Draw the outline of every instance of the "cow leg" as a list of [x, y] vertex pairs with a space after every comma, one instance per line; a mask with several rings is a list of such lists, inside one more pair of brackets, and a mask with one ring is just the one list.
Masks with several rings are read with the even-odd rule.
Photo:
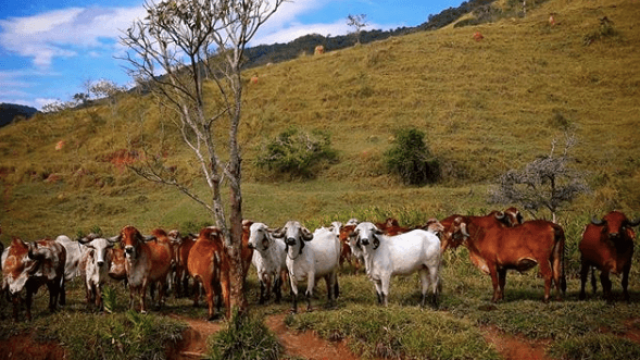
[[439, 291], [440, 283], [438, 271], [438, 266], [433, 266], [428, 268], [429, 272], [429, 282], [432, 289], [432, 293], [433, 297], [432, 300], [432, 304], [436, 310], [439, 306]]
[[597, 283], [595, 273], [597, 268], [595, 267], [591, 267], [592, 272], [591, 273], [591, 277], [592, 293], [595, 297], [595, 295], [597, 291]]
[[194, 279], [194, 287], [196, 288], [193, 295], [193, 305], [194, 307], [198, 307], [199, 300], [200, 296], [200, 286], [201, 288], [200, 278], [196, 277]]
[[27, 321], [31, 321], [32, 317], [31, 316], [31, 312], [32, 298], [33, 294], [30, 289], [27, 289], [26, 294], [25, 302], [26, 312], [26, 317]]
[[60, 288], [58, 284], [59, 283], [52, 282], [54, 283], [50, 282], [47, 283], [47, 287], [49, 291], [50, 298], [49, 305], [49, 309], [52, 314], [56, 311], [56, 304], [58, 303]]
[[290, 276], [290, 291], [292, 302], [292, 306], [290, 312], [293, 314], [297, 313], [297, 299], [298, 295], [297, 280], [291, 273]]
[[275, 294], [275, 301], [276, 303], [280, 303], [281, 298], [282, 294], [282, 281], [280, 276], [276, 273], [274, 276], [275, 279], [274, 282], [273, 290]]
[[379, 281], [374, 281], [374, 286], [375, 286], [378, 303], [380, 306], [383, 302], [383, 296], [381, 282]]
[[546, 303], [550, 300], [550, 295], [551, 287], [553, 279], [553, 272], [551, 268], [550, 261], [539, 261], [539, 269], [544, 279], [545, 288], [543, 301]]
[[95, 288], [95, 294], [96, 292], [95, 299], [95, 304], [99, 311], [102, 311], [103, 309], [102, 289], [102, 285], [100, 284], [94, 284]]
[[260, 305], [264, 304], [265, 300], [265, 282], [262, 280], [260, 280], [260, 292], [259, 303]]
[[130, 285], [129, 288], [129, 308], [131, 309], [135, 309], [135, 293], [137, 292], [137, 288], [132, 285]]
[[429, 276], [428, 272], [426, 268], [422, 268], [419, 272], [420, 272], [421, 286], [421, 292], [422, 296], [420, 304], [420, 306], [424, 308], [426, 305], [426, 296], [429, 286]]
[[18, 295], [20, 294], [16, 294], [11, 296], [11, 298], [13, 306], [13, 317], [15, 322], [19, 321], [18, 320], [18, 316], [20, 308], [22, 304], [22, 298]]
[[138, 292], [140, 297], [140, 313], [147, 313], [146, 300], [146, 291], [148, 284], [148, 280], [144, 279], [140, 287]]
[[307, 311], [309, 312], [313, 311], [311, 304], [311, 299], [313, 295], [313, 290], [315, 286], [315, 273], [309, 273], [308, 276], [308, 281], [307, 288], [305, 292], [305, 296], [307, 301]]
[[339, 284], [337, 271], [334, 271], [333, 275], [334, 283], [334, 299], [335, 299], [339, 298], [340, 294]]
[[386, 276], [382, 276], [381, 283], [381, 290], [383, 303], [385, 307], [388, 307], [388, 299], [390, 284], [390, 275]]
[[604, 269], [601, 273], [600, 278], [603, 289], [603, 293], [604, 297], [607, 302], [613, 302], [613, 298], [611, 290], [612, 288], [612, 284], [609, 278], [609, 272], [605, 270]]
[[497, 302], [501, 299], [500, 295], [499, 284], [499, 280], [496, 267], [494, 264], [487, 262], [487, 266], [488, 266], [492, 282], [493, 292], [492, 302]]
[[580, 276], [581, 283], [579, 297], [580, 300], [584, 300], [586, 298], [585, 285], [586, 287], [587, 278], [589, 274], [590, 266], [584, 259], [581, 261]]
[[66, 304], [66, 300], [65, 281], [64, 277], [61, 281], [61, 285], [59, 289], [59, 303], [61, 306], [65, 306]]
[[500, 268], [496, 271], [498, 272], [499, 284], [499, 300], [503, 300], [504, 298], [504, 290], [506, 283], [506, 278], [507, 270], [504, 268]]
[[208, 320], [210, 321], [214, 320], [215, 316], [214, 296], [214, 292], [212, 284], [209, 282], [203, 282], [202, 286], [204, 289], [206, 296], [207, 303], [208, 307]]
[[625, 301], [629, 303], [630, 301], [630, 297], [628, 292], [629, 274], [631, 266], [631, 262], [627, 262], [627, 263], [623, 269], [622, 280], [621, 284], [623, 290], [623, 294]]
[[166, 292], [167, 294], [168, 287], [167, 289], [167, 284], [161, 281], [160, 284], [159, 288], [158, 309], [162, 309], [164, 305], [164, 299]]

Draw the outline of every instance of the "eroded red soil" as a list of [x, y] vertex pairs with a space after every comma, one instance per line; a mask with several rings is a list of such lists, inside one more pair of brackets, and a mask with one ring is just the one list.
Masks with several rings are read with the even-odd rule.
[[551, 360], [553, 359], [547, 356], [544, 349], [548, 346], [550, 341], [535, 341], [511, 335], [506, 334], [499, 330], [493, 327], [483, 327], [483, 336], [487, 342], [493, 344], [501, 355], [506, 360], [519, 360], [523, 359], [532, 360]]

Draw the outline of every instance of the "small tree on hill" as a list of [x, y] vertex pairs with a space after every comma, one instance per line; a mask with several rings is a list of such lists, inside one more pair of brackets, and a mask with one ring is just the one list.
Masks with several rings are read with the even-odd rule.
[[[242, 230], [241, 152], [238, 140], [238, 130], [241, 118], [243, 83], [241, 76], [245, 47], [259, 29], [276, 11], [285, 0], [166, 0], [158, 3], [148, 2], [144, 5], [147, 15], [144, 19], [136, 21], [120, 40], [130, 49], [126, 59], [130, 65], [130, 75], [141, 83], [145, 83], [161, 105], [174, 111], [176, 117], [170, 117], [180, 131], [185, 146], [191, 150], [197, 167], [210, 191], [208, 199], [198, 194], [191, 182], [181, 181], [177, 170], [165, 165], [163, 156], [149, 156], [147, 164], [131, 168], [138, 174], [151, 181], [173, 186], [201, 205], [209, 212], [224, 235], [226, 248], [230, 259], [231, 301], [230, 307], [243, 313], [247, 306], [244, 290], [244, 274], [240, 257]], [[210, 74], [216, 89], [215, 96], [209, 98], [204, 95], [205, 74]], [[230, 199], [227, 207], [222, 198], [222, 186], [228, 186]], [[226, 208], [230, 214], [228, 219]]]
[[368, 25], [365, 20], [366, 18], [366, 14], [362, 14], [356, 15], [349, 14], [347, 18], [347, 25], [348, 25], [355, 28], [356, 29], [354, 33], [356, 38], [356, 43], [359, 44], [360, 42], [360, 34], [363, 28], [364, 29]]
[[568, 155], [568, 151], [577, 143], [574, 136], [567, 136], [564, 149], [560, 156], [555, 156], [556, 140], [552, 140], [551, 153], [547, 156], [541, 157], [529, 163], [521, 170], [509, 170], [500, 177], [499, 185], [490, 190], [490, 202], [505, 204], [518, 204], [535, 217], [537, 212], [542, 208], [551, 211], [553, 223], [557, 221], [557, 212], [566, 204], [571, 202], [579, 195], [590, 190], [585, 181], [585, 174], [570, 167], [571, 159]]

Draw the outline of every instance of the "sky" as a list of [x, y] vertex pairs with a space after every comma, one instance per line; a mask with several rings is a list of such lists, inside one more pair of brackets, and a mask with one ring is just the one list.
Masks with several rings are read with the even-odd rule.
[[[125, 70], [127, 63], [122, 59], [127, 52], [119, 39], [136, 19], [144, 15], [144, 0], [34, 0], [30, 1], [0, 0], [0, 103], [11, 103], [31, 106], [39, 109], [50, 102], [65, 102], [71, 100], [74, 94], [85, 92], [86, 85], [104, 79], [115, 83], [119, 86], [129, 87], [132, 82]], [[430, 14], [436, 14], [447, 8], [460, 6], [461, 0], [295, 0], [285, 3], [260, 29], [248, 47], [264, 44], [286, 43], [304, 35], [313, 33], [332, 36], [348, 34], [355, 29], [347, 25], [347, 15], [364, 14], [367, 26], [364, 30], [382, 29], [387, 30], [403, 26], [412, 27], [426, 22]]]

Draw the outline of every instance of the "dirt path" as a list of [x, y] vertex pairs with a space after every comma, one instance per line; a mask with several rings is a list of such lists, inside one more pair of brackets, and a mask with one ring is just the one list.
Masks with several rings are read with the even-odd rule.
[[493, 327], [483, 327], [482, 329], [483, 335], [486, 341], [494, 345], [496, 349], [505, 360], [519, 360], [523, 359], [532, 360], [551, 360], [553, 359], [547, 356], [544, 349], [548, 346], [548, 342], [542, 341], [534, 341], [503, 333], [503, 332]]
[[223, 329], [223, 324], [218, 322], [214, 323], [208, 321], [189, 318], [172, 314], [171, 317], [188, 323], [189, 327], [183, 334], [183, 338], [174, 349], [170, 349], [167, 355], [169, 359], [185, 360], [192, 359], [200, 359], [206, 354], [206, 341], [209, 336]]
[[321, 338], [314, 331], [307, 331], [300, 333], [291, 332], [286, 327], [284, 321], [285, 315], [273, 315], [268, 317], [265, 322], [269, 329], [275, 333], [284, 347], [286, 355], [297, 356], [312, 360], [338, 359], [345, 360], [357, 360], [360, 358], [351, 352], [344, 341], [330, 342]]
[[[300, 333], [288, 330], [284, 322], [285, 314], [267, 316], [265, 323], [271, 331], [275, 333], [283, 346], [287, 355], [300, 357], [311, 360], [339, 359], [350, 360], [359, 360], [360, 358], [352, 353], [344, 341], [332, 342], [322, 339], [313, 330]], [[553, 360], [545, 354], [544, 349], [548, 346], [548, 342], [527, 340], [516, 336], [505, 334], [501, 331], [493, 327], [483, 327], [482, 332], [486, 341], [493, 344], [505, 360]], [[184, 338], [178, 345], [174, 353], [169, 354], [172, 359], [184, 360], [201, 358], [206, 350], [206, 341], [207, 337], [222, 329], [222, 323], [212, 323], [202, 320], [198, 320], [171, 315], [175, 318], [187, 322], [190, 327], [184, 334]]]

